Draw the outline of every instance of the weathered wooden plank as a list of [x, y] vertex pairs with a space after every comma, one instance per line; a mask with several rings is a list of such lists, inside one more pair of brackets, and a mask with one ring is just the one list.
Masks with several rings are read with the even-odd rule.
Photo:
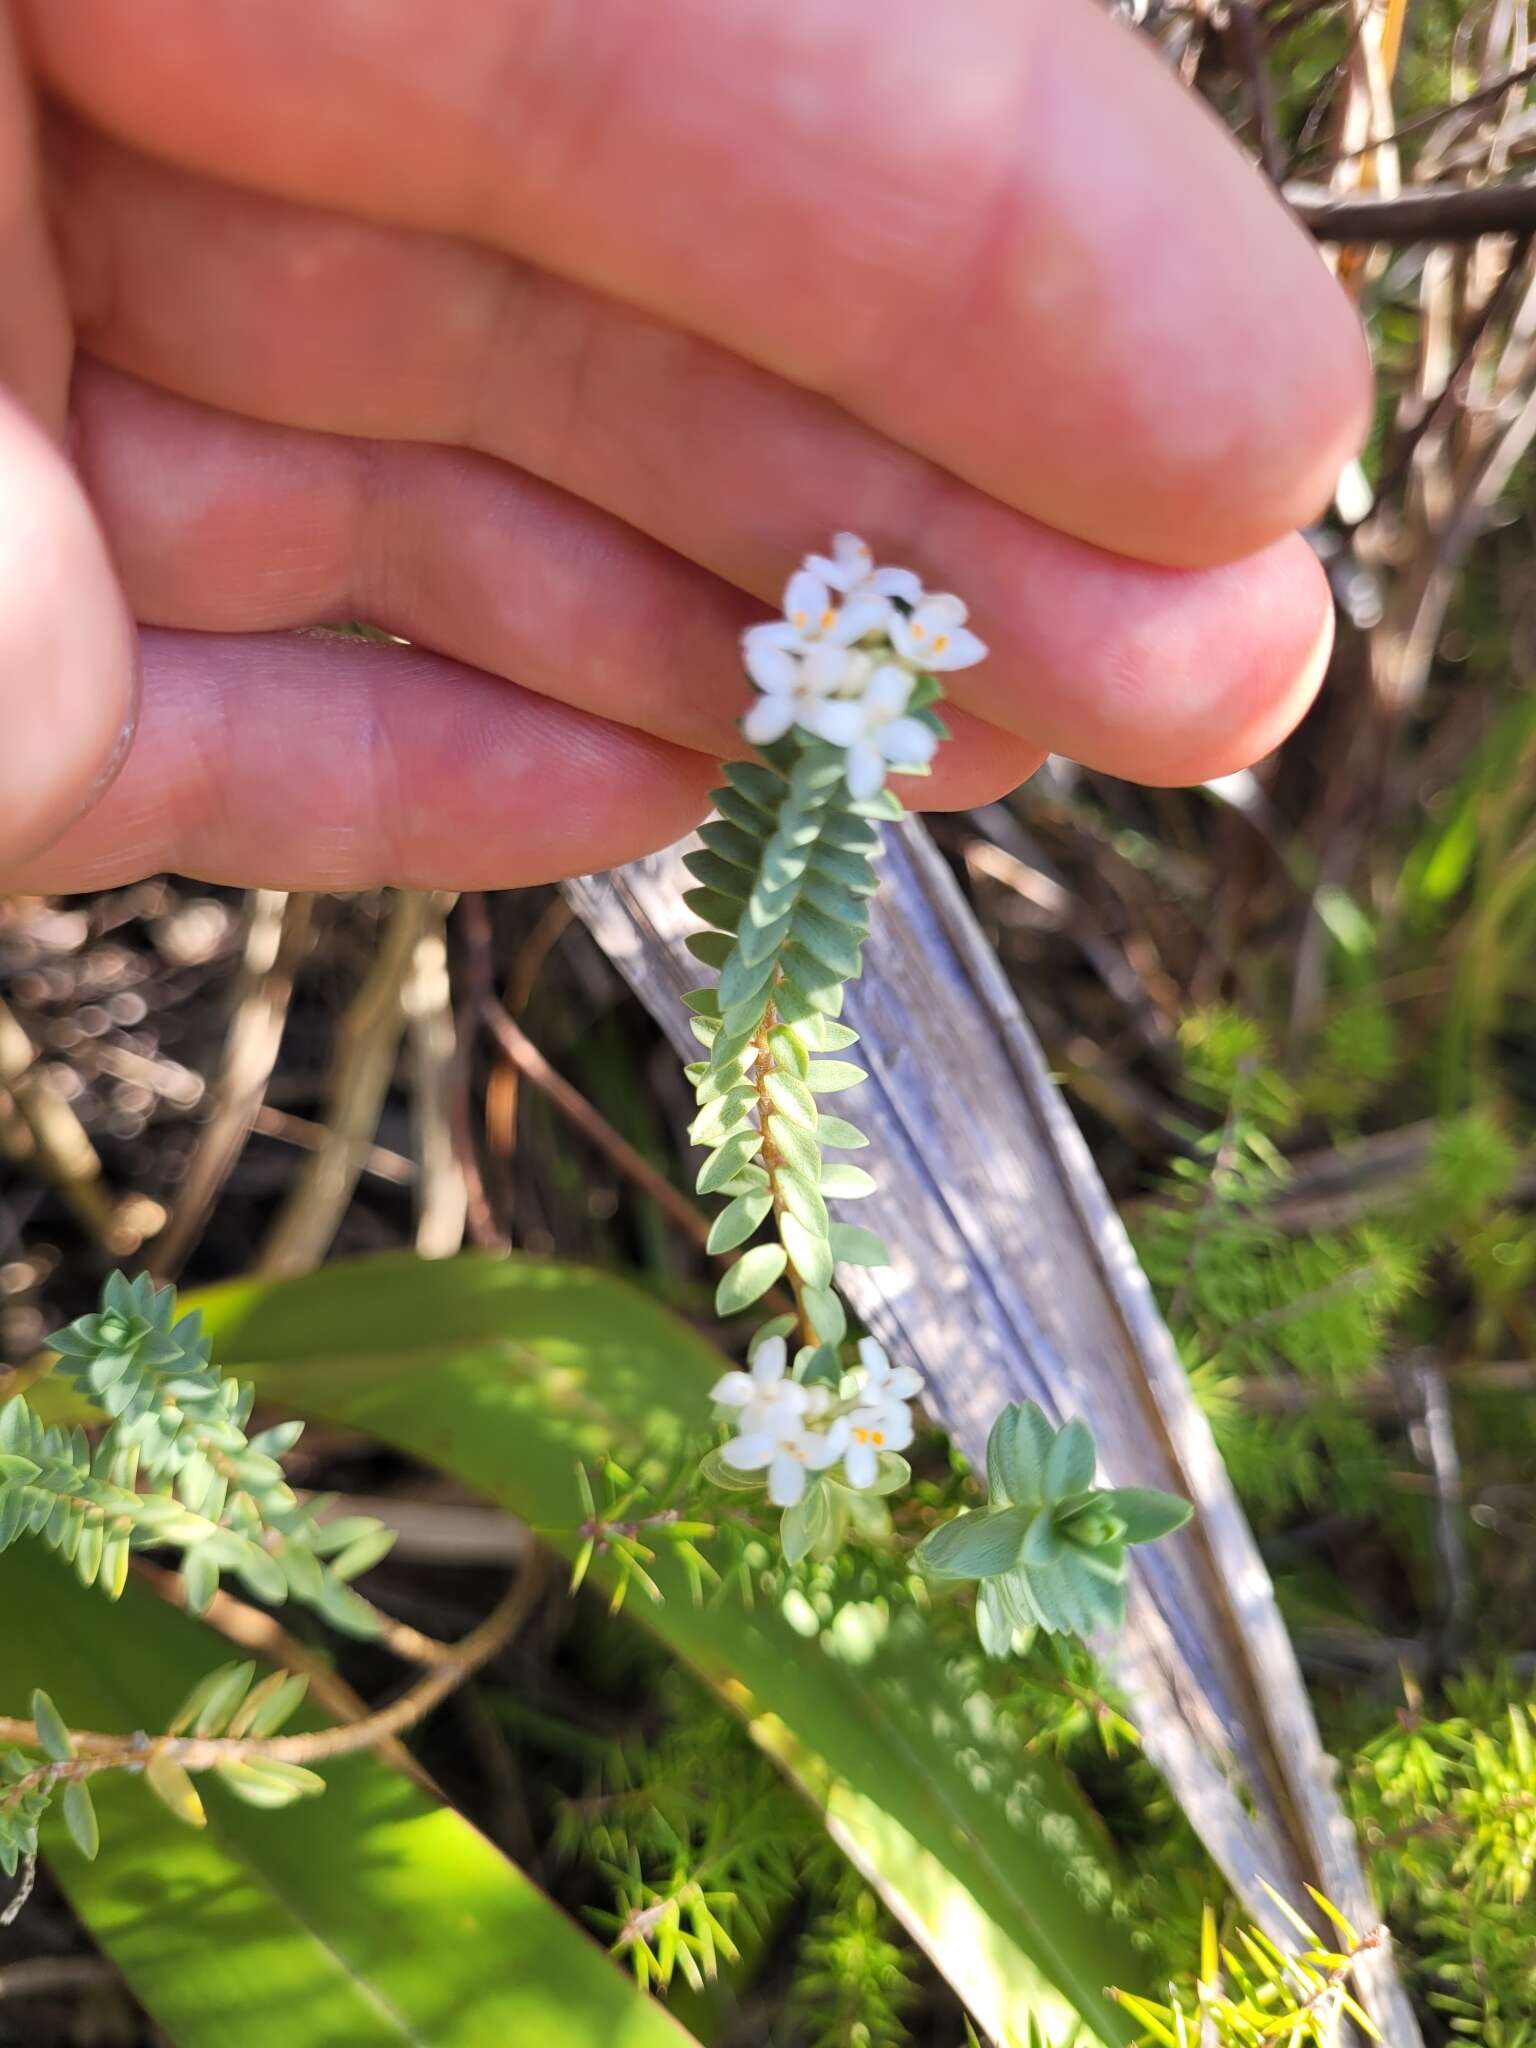
[[[1182, 1535], [1136, 1554], [1127, 1628], [1106, 1658], [1155, 1761], [1250, 1913], [1281, 1935], [1264, 1880], [1298, 1902], [1311, 1881], [1362, 1927], [1375, 1922], [1357, 1851], [1260, 1555], [1130, 1245], [1033, 1035], [965, 901], [922, 826], [887, 829], [887, 858], [861, 981], [849, 990], [847, 1012], [871, 1079], [838, 1102], [870, 1134], [880, 1191], [849, 1211], [878, 1230], [893, 1254], [889, 1269], [840, 1268], [848, 1300], [891, 1352], [924, 1372], [933, 1410], [972, 1460], [981, 1459], [989, 1423], [1008, 1400], [1032, 1396], [1057, 1420], [1079, 1412], [1093, 1423], [1108, 1484], [1159, 1486], [1193, 1500], [1198, 1515]], [[677, 997], [704, 977], [681, 943], [696, 923], [682, 904], [684, 846], [567, 888], [573, 906], [688, 1059], [697, 1055]], [[1361, 1997], [1392, 2048], [1414, 2048], [1421, 2038], [1385, 1945], [1362, 1969]]]

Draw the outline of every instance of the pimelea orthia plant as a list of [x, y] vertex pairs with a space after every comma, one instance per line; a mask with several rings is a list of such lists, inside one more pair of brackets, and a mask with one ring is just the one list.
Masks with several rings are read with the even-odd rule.
[[[741, 724], [759, 759], [728, 766], [699, 850], [685, 858], [699, 885], [684, 900], [711, 929], [687, 942], [719, 981], [686, 997], [706, 1057], [689, 1068], [700, 1108], [689, 1133], [707, 1152], [697, 1190], [728, 1198], [708, 1241], [716, 1253], [747, 1247], [718, 1285], [718, 1312], [735, 1315], [786, 1281], [795, 1305], [756, 1330], [745, 1371], [727, 1372], [713, 1389], [717, 1412], [733, 1433], [704, 1463], [717, 1485], [767, 1489], [790, 1561], [837, 1548], [858, 1495], [891, 1493], [906, 1483], [919, 1375], [866, 1336], [847, 1357], [848, 1318], [833, 1282], [838, 1263], [886, 1264], [888, 1253], [873, 1232], [834, 1218], [828, 1205], [869, 1195], [876, 1183], [861, 1167], [822, 1156], [865, 1148], [865, 1133], [820, 1103], [866, 1079], [865, 1070], [841, 1057], [858, 1039], [841, 1020], [846, 983], [859, 975], [883, 821], [904, 815], [887, 777], [924, 774], [947, 731], [936, 710], [943, 676], [986, 657], [959, 596], [926, 591], [911, 569], [879, 566], [859, 537], [838, 533], [829, 556], [811, 554], [786, 584], [782, 618], [750, 627], [743, 640], [745, 670], [758, 693]], [[1122, 1619], [1126, 1546], [1177, 1528], [1188, 1507], [1165, 1496], [1095, 1489], [1093, 1436], [1080, 1421], [1058, 1435], [1037, 1407], [1008, 1409], [994, 1430], [993, 1507], [935, 1530], [918, 1555], [936, 1575], [982, 1580], [977, 1622], [987, 1650], [1003, 1655], [1033, 1629], [1087, 1632]]]

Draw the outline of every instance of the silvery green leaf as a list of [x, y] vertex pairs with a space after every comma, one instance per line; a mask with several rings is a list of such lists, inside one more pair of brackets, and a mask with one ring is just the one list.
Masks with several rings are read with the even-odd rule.
[[787, 793], [787, 783], [781, 775], [757, 762], [746, 760], [727, 763], [723, 770], [727, 784], [759, 809], [771, 812], [783, 802]]
[[706, 1454], [699, 1467], [701, 1477], [714, 1486], [733, 1491], [762, 1491], [766, 1476], [761, 1472], [748, 1472], [733, 1466], [724, 1459], [720, 1448], [714, 1448]]
[[857, 853], [869, 858], [879, 852], [881, 843], [878, 831], [848, 807], [829, 813], [822, 826], [821, 839], [823, 846]]
[[167, 1725], [167, 1734], [178, 1735], [191, 1731], [200, 1737], [221, 1735], [248, 1692], [257, 1668], [253, 1660], [224, 1665], [207, 1674], [192, 1690]]
[[76, 1750], [67, 1726], [50, 1697], [40, 1689], [33, 1692], [30, 1705], [31, 1718], [37, 1730], [38, 1744], [51, 1762], [65, 1762], [73, 1759]]
[[715, 1219], [707, 1239], [706, 1250], [714, 1255], [731, 1250], [752, 1236], [772, 1209], [772, 1196], [765, 1193], [736, 1196]]
[[840, 1092], [857, 1086], [868, 1079], [867, 1071], [852, 1063], [827, 1059], [820, 1059], [811, 1063], [806, 1078], [807, 1084], [813, 1093], [819, 1095]]
[[715, 1303], [717, 1314], [724, 1318], [740, 1313], [758, 1299], [780, 1278], [786, 1266], [786, 1251], [782, 1245], [766, 1244], [749, 1249], [723, 1275], [717, 1287]]
[[758, 1351], [763, 1344], [777, 1337], [788, 1337], [797, 1328], [797, 1317], [791, 1313], [784, 1313], [770, 1319], [757, 1330], [749, 1342], [747, 1355], [749, 1363], [754, 1360]]
[[843, 1003], [843, 984], [846, 977], [832, 969], [797, 943], [791, 942], [782, 949], [781, 964], [786, 978], [813, 1010], [834, 1017], [840, 1014]]
[[1092, 1486], [1096, 1464], [1096, 1448], [1091, 1429], [1080, 1417], [1074, 1417], [1059, 1431], [1047, 1457], [1044, 1478], [1045, 1498], [1054, 1501], [1069, 1499]]
[[795, 911], [791, 928], [795, 942], [841, 981], [856, 976], [860, 970], [861, 940], [850, 928], [825, 915], [802, 900]]
[[316, 1773], [301, 1766], [262, 1757], [251, 1757], [216, 1766], [216, 1773], [229, 1790], [244, 1803], [261, 1809], [278, 1810], [306, 1796], [316, 1796], [325, 1789], [325, 1781]]
[[988, 1486], [993, 1502], [1039, 1503], [1045, 1496], [1045, 1464], [1056, 1434], [1043, 1412], [1032, 1400], [1008, 1405], [1001, 1411], [990, 1432], [987, 1450]]
[[735, 950], [734, 939], [728, 933], [707, 931], [689, 934], [684, 941], [687, 950], [703, 964], [718, 971], [722, 969]]
[[850, 1164], [833, 1163], [824, 1166], [821, 1183], [823, 1195], [829, 1199], [848, 1200], [861, 1199], [875, 1192], [877, 1184], [873, 1176], [863, 1169]]
[[879, 1457], [875, 1479], [870, 1486], [850, 1490], [865, 1497], [881, 1497], [900, 1491], [910, 1484], [912, 1473], [908, 1461], [898, 1453], [882, 1452]]
[[800, 1035], [791, 1027], [780, 1024], [773, 1027], [767, 1035], [768, 1049], [779, 1066], [803, 1081], [810, 1066], [808, 1051]]
[[[731, 943], [723, 960], [719, 962], [721, 973], [718, 993], [722, 1011], [728, 1010], [757, 992], [766, 990], [773, 976], [773, 960], [771, 956], [759, 962], [748, 962], [735, 944]], [[688, 942], [690, 950], [695, 950], [691, 938]]]
[[829, 1239], [833, 1258], [838, 1261], [872, 1267], [890, 1264], [889, 1252], [883, 1242], [875, 1233], [856, 1225], [833, 1221], [829, 1230]]
[[803, 1346], [796, 1355], [794, 1363], [794, 1375], [796, 1379], [813, 1384], [823, 1384], [837, 1387], [842, 1377], [842, 1364], [839, 1352], [835, 1345], [822, 1343], [814, 1346]]
[[818, 1120], [817, 1135], [823, 1147], [841, 1150], [854, 1150], [866, 1148], [870, 1142], [867, 1136], [854, 1125], [841, 1118], [823, 1115]]
[[799, 1563], [817, 1545], [826, 1541], [835, 1526], [831, 1489], [813, 1478], [799, 1502], [784, 1511], [780, 1526], [780, 1538], [786, 1562], [792, 1565]]
[[[712, 860], [749, 877], [757, 869], [763, 841], [758, 830], [747, 830], [720, 817], [710, 819], [700, 830], [699, 837]], [[701, 881], [709, 878], [692, 864], [695, 856], [690, 856], [688, 862], [691, 872], [699, 874]]]
[[793, 1214], [786, 1213], [780, 1216], [779, 1227], [785, 1249], [798, 1274], [808, 1287], [819, 1290], [829, 1288], [833, 1273], [833, 1254], [826, 1237], [808, 1228]]
[[812, 875], [822, 877], [858, 895], [872, 896], [878, 887], [878, 875], [866, 855], [842, 850], [828, 842], [823, 834], [823, 843], [819, 844], [812, 859], [810, 871]]
[[71, 1779], [64, 1785], [61, 1805], [66, 1827], [79, 1852], [89, 1861], [95, 1860], [100, 1846], [99, 1826], [88, 1785], [83, 1779]]
[[847, 889], [838, 881], [823, 878], [808, 872], [801, 884], [799, 900], [803, 906], [843, 927], [860, 942], [867, 935], [869, 923], [866, 900]]
[[1156, 1489], [1122, 1488], [1107, 1490], [1097, 1496], [1097, 1503], [1117, 1518], [1124, 1526], [1123, 1541], [1129, 1544], [1143, 1544], [1153, 1542], [1183, 1526], [1191, 1517], [1193, 1509], [1187, 1501]]
[[805, 1311], [817, 1336], [825, 1343], [835, 1345], [842, 1342], [847, 1332], [846, 1313], [839, 1297], [829, 1288], [807, 1287], [803, 1297]]
[[748, 1130], [732, 1136], [710, 1154], [701, 1168], [696, 1181], [696, 1191], [703, 1195], [722, 1187], [762, 1148], [762, 1134], [755, 1130]]
[[265, 1739], [277, 1733], [286, 1723], [302, 1701], [308, 1689], [308, 1680], [303, 1674], [274, 1672], [251, 1691], [233, 1718], [228, 1731], [232, 1736]]
[[1001, 1582], [994, 1577], [979, 1582], [975, 1613], [978, 1636], [985, 1654], [992, 1659], [1001, 1660], [1013, 1654], [1016, 1629], [1013, 1619], [1004, 1604], [999, 1588]]
[[1061, 1555], [1064, 1546], [1053, 1525], [1051, 1508], [1046, 1505], [1039, 1508], [1030, 1520], [1019, 1555], [1019, 1562], [1031, 1568], [1053, 1565]]
[[830, 1225], [825, 1203], [816, 1185], [793, 1168], [782, 1166], [775, 1177], [778, 1192], [786, 1208], [808, 1229], [823, 1237], [827, 1235]]
[[804, 1125], [776, 1112], [767, 1118], [767, 1132], [775, 1150], [793, 1169], [815, 1184], [820, 1184], [821, 1158], [817, 1139], [819, 1132], [814, 1134]]
[[809, 1028], [804, 1034], [809, 1051], [823, 1053], [835, 1053], [859, 1044], [859, 1034], [850, 1027], [834, 1019], [818, 1015], [814, 1021], [814, 1036]]
[[1017, 1508], [990, 1508], [960, 1514], [929, 1533], [918, 1546], [914, 1557], [921, 1568], [933, 1575], [960, 1578], [988, 1578], [1010, 1570], [1017, 1562], [1028, 1523], [1026, 1512]]
[[329, 1570], [338, 1579], [347, 1583], [376, 1566], [395, 1546], [397, 1531], [381, 1524], [372, 1531], [357, 1537], [329, 1562]]
[[732, 897], [717, 889], [702, 887], [683, 891], [684, 905], [702, 922], [724, 932], [735, 932], [745, 900], [744, 896]]
[[[716, 891], [739, 904], [745, 901], [752, 882], [752, 868], [729, 862], [717, 852], [706, 846], [689, 852], [683, 859], [683, 865], [701, 886]], [[734, 918], [730, 927], [734, 929]]]
[[818, 1116], [815, 1100], [805, 1083], [795, 1076], [775, 1070], [763, 1075], [761, 1084], [764, 1093], [775, 1108], [784, 1116], [812, 1131], [816, 1129]]

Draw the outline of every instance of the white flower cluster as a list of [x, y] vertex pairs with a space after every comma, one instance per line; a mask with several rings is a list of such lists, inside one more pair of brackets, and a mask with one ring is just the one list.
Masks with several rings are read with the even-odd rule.
[[892, 1368], [883, 1347], [868, 1337], [858, 1344], [860, 1365], [844, 1377], [840, 1388], [805, 1384], [790, 1377], [787, 1341], [778, 1335], [759, 1343], [749, 1371], [729, 1371], [712, 1387], [712, 1399], [732, 1412], [737, 1434], [721, 1448], [724, 1462], [741, 1471], [766, 1471], [769, 1500], [777, 1507], [791, 1507], [805, 1495], [808, 1473], [825, 1473], [842, 1460], [842, 1482], [857, 1491], [873, 1486], [879, 1476], [881, 1453], [903, 1451], [913, 1440], [910, 1400], [920, 1391], [921, 1377], [910, 1367]]
[[786, 585], [783, 618], [751, 627], [742, 637], [747, 675], [762, 694], [745, 716], [743, 734], [755, 745], [770, 745], [796, 726], [846, 751], [846, 782], [853, 798], [864, 801], [882, 789], [888, 769], [925, 767], [936, 749], [936, 735], [908, 709], [918, 676], [965, 669], [985, 657], [987, 646], [966, 627], [967, 607], [956, 595], [926, 592], [911, 570], [876, 566], [867, 544], [851, 533], [838, 533], [830, 557], [811, 554]]

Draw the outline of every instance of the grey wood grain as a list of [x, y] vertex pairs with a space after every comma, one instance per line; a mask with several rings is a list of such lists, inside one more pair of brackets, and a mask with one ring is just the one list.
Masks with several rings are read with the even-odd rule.
[[[988, 1426], [1006, 1401], [1031, 1396], [1057, 1421], [1081, 1413], [1093, 1424], [1107, 1483], [1164, 1487], [1196, 1503], [1196, 1520], [1176, 1538], [1136, 1552], [1127, 1629], [1104, 1654], [1155, 1762], [1249, 1911], [1279, 1937], [1285, 1932], [1262, 1883], [1304, 1905], [1303, 1883], [1314, 1883], [1361, 1928], [1376, 1924], [1356, 1848], [1260, 1555], [1133, 1252], [1039, 1047], [959, 889], [919, 823], [886, 829], [886, 859], [861, 981], [849, 989], [846, 1015], [871, 1079], [837, 1102], [870, 1136], [879, 1192], [845, 1211], [876, 1229], [892, 1251], [890, 1268], [841, 1267], [838, 1279], [853, 1307], [896, 1358], [923, 1371], [930, 1408], [974, 1462], [982, 1459]], [[678, 994], [708, 978], [682, 946], [696, 922], [682, 905], [684, 846], [566, 889], [598, 941], [688, 1058], [697, 1056]], [[1362, 1967], [1360, 1995], [1390, 2048], [1417, 2048], [1421, 2038], [1385, 1945]]]

